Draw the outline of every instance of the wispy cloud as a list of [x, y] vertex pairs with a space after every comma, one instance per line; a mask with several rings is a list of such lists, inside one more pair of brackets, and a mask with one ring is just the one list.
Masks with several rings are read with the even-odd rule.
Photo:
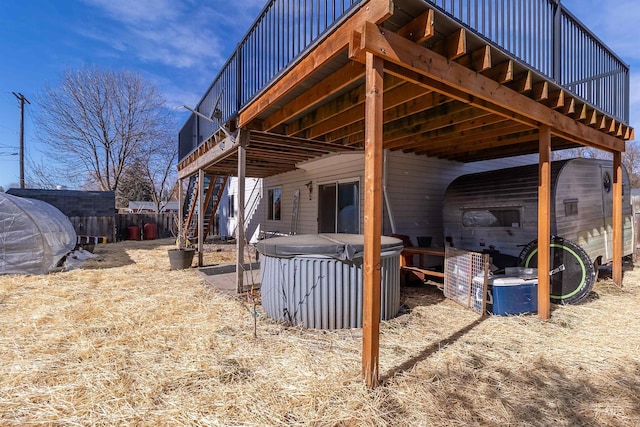
[[169, 106], [181, 104], [196, 105], [202, 94], [197, 92], [204, 89], [213, 79], [265, 4], [267, 0], [248, 0], [231, 3], [227, 0], [82, 0], [92, 11], [92, 25], [80, 25], [74, 30], [80, 37], [98, 42], [97, 50], [101, 57], [119, 57], [121, 63], [130, 68], [140, 69], [155, 82], [164, 95]]
[[155, 63], [176, 68], [199, 67], [210, 69], [221, 65], [256, 15], [262, 1], [239, 2], [234, 8], [233, 13], [229, 13], [229, 3], [217, 0], [213, 1], [139, 0], [133, 2], [127, 0], [84, 0], [84, 2], [106, 18], [91, 30], [79, 29], [81, 35], [103, 42], [123, 54], [130, 55], [145, 63]]

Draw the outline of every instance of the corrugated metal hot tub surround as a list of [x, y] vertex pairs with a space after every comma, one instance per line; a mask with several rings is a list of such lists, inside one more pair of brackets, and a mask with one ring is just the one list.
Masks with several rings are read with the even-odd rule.
[[[271, 318], [310, 328], [325, 329], [358, 328], [362, 326], [363, 273], [362, 260], [364, 241], [363, 235], [343, 234], [315, 234], [273, 238], [259, 242], [257, 246], [261, 256], [261, 293], [263, 309]], [[399, 259], [402, 248], [402, 241], [395, 238], [383, 236], [381, 258], [381, 320], [387, 320], [396, 316], [400, 306], [400, 276]]]

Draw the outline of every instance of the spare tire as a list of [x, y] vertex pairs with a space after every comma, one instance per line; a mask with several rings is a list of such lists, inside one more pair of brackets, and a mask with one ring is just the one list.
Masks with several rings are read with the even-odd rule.
[[[552, 236], [550, 247], [551, 251], [550, 258], [551, 269], [550, 274], [550, 301], [557, 304], [576, 304], [583, 300], [591, 291], [595, 282], [596, 275], [594, 265], [584, 250], [575, 243], [557, 236]], [[527, 245], [521, 252], [519, 256], [519, 265], [528, 268], [537, 268], [538, 245], [536, 239]]]

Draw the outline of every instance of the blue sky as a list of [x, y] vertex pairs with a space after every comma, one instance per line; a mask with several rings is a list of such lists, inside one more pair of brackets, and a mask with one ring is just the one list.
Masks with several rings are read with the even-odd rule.
[[[19, 110], [17, 101], [11, 92], [21, 92], [32, 102], [47, 82], [54, 86], [62, 70], [79, 68], [85, 65], [124, 68], [139, 72], [158, 87], [171, 106], [196, 104], [220, 68], [265, 4], [267, 0], [242, 0], [231, 3], [220, 0], [2, 0], [0, 4], [0, 187], [19, 182], [19, 156], [9, 155], [18, 151]], [[563, 0], [564, 5], [631, 66], [631, 124], [640, 131], [640, 28], [640, 3], [636, 0]], [[26, 156], [40, 159], [32, 106], [27, 106], [25, 116], [25, 136]], [[184, 121], [189, 113], [179, 112], [179, 121]]]

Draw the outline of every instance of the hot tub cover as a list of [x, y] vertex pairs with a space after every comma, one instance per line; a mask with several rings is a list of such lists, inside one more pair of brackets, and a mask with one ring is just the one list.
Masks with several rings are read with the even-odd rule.
[[[364, 249], [364, 236], [361, 234], [303, 234], [290, 236], [271, 238], [258, 242], [257, 249], [262, 255], [283, 258], [288, 258], [300, 255], [312, 255], [325, 256], [343, 260], [351, 260], [362, 257]], [[383, 252], [390, 251], [400, 251], [403, 247], [402, 240], [393, 237], [381, 236], [381, 248]]]
[[65, 255], [74, 249], [76, 242], [76, 233], [69, 219], [59, 210], [46, 202], [0, 193], [0, 274], [43, 274], [52, 270]]

